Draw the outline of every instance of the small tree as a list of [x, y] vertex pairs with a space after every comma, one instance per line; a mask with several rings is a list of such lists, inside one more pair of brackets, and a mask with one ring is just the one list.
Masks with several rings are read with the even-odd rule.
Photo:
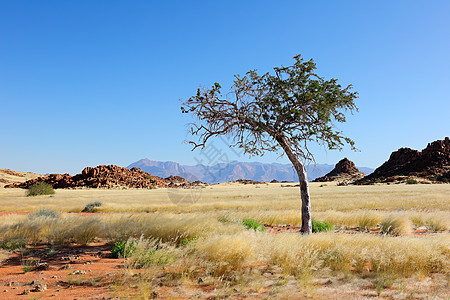
[[281, 148], [290, 160], [298, 175], [302, 202], [302, 232], [308, 234], [312, 232], [310, 198], [305, 163], [315, 160], [307, 145], [312, 141], [331, 149], [341, 150], [346, 142], [354, 149], [354, 142], [349, 138], [344, 136], [335, 126], [336, 122], [346, 122], [344, 112], [357, 110], [353, 100], [357, 98], [357, 92], [351, 92], [352, 85], [342, 88], [335, 79], [326, 80], [315, 73], [316, 66], [312, 59], [306, 62], [298, 55], [294, 57], [295, 63], [291, 66], [274, 67], [274, 75], [267, 73], [259, 76], [255, 70], [247, 72], [245, 76], [235, 75], [234, 83], [229, 93], [223, 97], [220, 84], [216, 83], [210, 88], [198, 89], [196, 95], [183, 102], [181, 107], [182, 113], [192, 113], [199, 122], [191, 124], [190, 133], [198, 136], [198, 141], [190, 141], [194, 149], [204, 147], [210, 138], [220, 135], [227, 135], [233, 139], [233, 145], [242, 148], [250, 155], [261, 155], [266, 151], [277, 151]]

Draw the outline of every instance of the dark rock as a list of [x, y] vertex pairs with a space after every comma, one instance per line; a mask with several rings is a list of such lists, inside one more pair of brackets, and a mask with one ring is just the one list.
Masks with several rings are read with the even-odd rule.
[[365, 174], [359, 171], [356, 167], [354, 163], [346, 158], [344, 158], [336, 164], [335, 168], [330, 172], [324, 176], [313, 180], [313, 182], [323, 182], [336, 181], [340, 181], [340, 186], [356, 180], [363, 178]]
[[450, 140], [447, 136], [444, 140], [438, 140], [428, 144], [426, 148], [421, 151], [422, 152], [408, 148], [401, 148], [391, 154], [389, 160], [384, 163], [371, 174], [358, 181], [357, 184], [368, 184], [376, 182], [396, 182], [404, 180], [410, 177], [416, 177], [424, 179], [435, 180], [445, 182], [450, 181], [445, 178], [450, 178]]

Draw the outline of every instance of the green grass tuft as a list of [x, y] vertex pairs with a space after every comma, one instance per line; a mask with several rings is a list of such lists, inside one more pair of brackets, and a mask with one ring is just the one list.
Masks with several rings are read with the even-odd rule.
[[335, 230], [334, 226], [330, 223], [327, 222], [323, 222], [312, 220], [312, 232], [315, 233], [319, 232], [330, 231]]
[[248, 229], [252, 229], [256, 231], [261, 231], [261, 232], [265, 231], [265, 227], [255, 220], [253, 219], [244, 219], [242, 222], [243, 225]]

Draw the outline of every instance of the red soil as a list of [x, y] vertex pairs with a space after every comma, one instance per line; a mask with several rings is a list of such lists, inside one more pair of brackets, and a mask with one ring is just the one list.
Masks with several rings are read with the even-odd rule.
[[[120, 274], [123, 260], [108, 258], [110, 246], [103, 244], [95, 244], [91, 246], [58, 248], [51, 254], [49, 247], [39, 246], [29, 247], [23, 252], [12, 253], [9, 259], [0, 266], [0, 299], [24, 299], [35, 298], [44, 299], [51, 298], [55, 299], [98, 298], [110, 298], [113, 292], [109, 286], [113, 283], [116, 274]], [[43, 270], [27, 270], [27, 265], [35, 265], [38, 261]], [[45, 290], [36, 292], [32, 291], [39, 282], [47, 286]]]

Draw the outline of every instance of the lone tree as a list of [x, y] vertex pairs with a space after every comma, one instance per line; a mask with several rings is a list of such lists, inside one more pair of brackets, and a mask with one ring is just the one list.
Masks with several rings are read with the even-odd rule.
[[351, 85], [344, 88], [334, 79], [326, 80], [315, 73], [316, 65], [313, 60], [305, 61], [298, 55], [294, 57], [295, 63], [291, 66], [274, 67], [274, 75], [267, 73], [259, 76], [255, 70], [247, 72], [245, 76], [235, 75], [234, 83], [229, 93], [222, 95], [220, 83], [216, 83], [210, 88], [197, 89], [197, 94], [181, 104], [182, 113], [192, 113], [199, 122], [191, 124], [190, 131], [192, 135], [198, 136], [198, 140], [189, 142], [196, 148], [204, 148], [210, 138], [220, 135], [228, 135], [233, 141], [232, 145], [241, 148], [250, 155], [262, 155], [266, 151], [278, 151], [282, 149], [289, 159], [298, 174], [302, 204], [302, 233], [307, 234], [312, 233], [310, 196], [305, 163], [315, 160], [307, 145], [311, 142], [316, 142], [330, 150], [335, 149], [341, 150], [346, 142], [354, 149], [354, 141], [342, 134], [335, 125], [346, 121], [344, 111], [357, 111], [354, 101], [357, 97], [357, 92], [351, 92]]

